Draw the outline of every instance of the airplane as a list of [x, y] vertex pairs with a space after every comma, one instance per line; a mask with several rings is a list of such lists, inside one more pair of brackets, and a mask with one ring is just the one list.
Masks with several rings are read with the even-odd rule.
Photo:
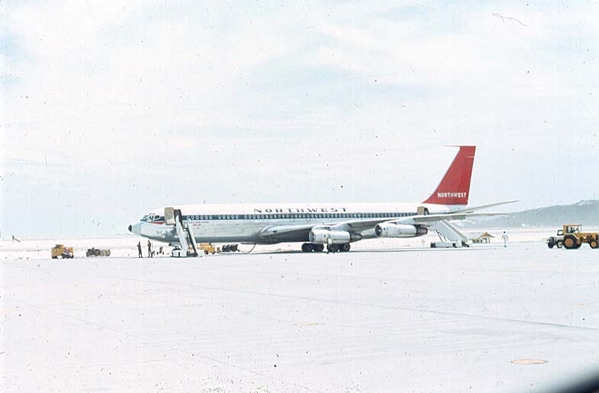
[[129, 232], [157, 241], [173, 244], [182, 244], [186, 242], [181, 236], [182, 228], [189, 228], [185, 232], [191, 242], [212, 243], [273, 244], [284, 242], [302, 242], [302, 252], [323, 252], [325, 247], [331, 252], [349, 251], [353, 242], [375, 238], [408, 238], [426, 235], [431, 227], [454, 242], [454, 247], [465, 245], [468, 239], [448, 221], [480, 215], [493, 215], [497, 213], [474, 213], [478, 210], [513, 202], [503, 202], [467, 209], [476, 146], [459, 146], [459, 151], [435, 191], [421, 203], [371, 203], [367, 204], [345, 203], [316, 204], [312, 203], [207, 204], [185, 205], [154, 209], [128, 228]]

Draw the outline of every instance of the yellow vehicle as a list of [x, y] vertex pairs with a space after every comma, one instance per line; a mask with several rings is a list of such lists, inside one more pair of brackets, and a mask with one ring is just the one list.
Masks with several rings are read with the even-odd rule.
[[563, 246], [567, 249], [576, 249], [580, 247], [583, 243], [588, 243], [591, 248], [596, 249], [599, 247], [599, 233], [595, 232], [588, 232], [586, 233], [582, 231], [582, 225], [578, 224], [564, 224], [563, 227]]
[[64, 259], [71, 259], [75, 256], [74, 255], [73, 247], [65, 247], [64, 245], [60, 244], [56, 244], [51, 250], [51, 255], [52, 259], [56, 259], [60, 257]]
[[211, 254], [215, 254], [216, 252], [216, 250], [214, 246], [210, 243], [200, 243], [198, 246], [199, 250], [203, 250], [205, 255]]

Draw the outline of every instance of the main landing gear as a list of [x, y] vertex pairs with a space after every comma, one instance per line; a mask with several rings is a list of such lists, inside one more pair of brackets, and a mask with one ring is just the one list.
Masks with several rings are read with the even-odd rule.
[[[327, 252], [345, 252], [350, 251], [351, 247], [349, 243], [342, 244], [333, 244], [327, 245]], [[320, 252], [324, 251], [324, 244], [303, 243], [302, 246], [302, 252]]]

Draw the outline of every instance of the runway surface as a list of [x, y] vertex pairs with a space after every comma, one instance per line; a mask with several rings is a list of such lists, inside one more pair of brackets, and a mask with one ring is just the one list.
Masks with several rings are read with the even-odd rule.
[[291, 252], [225, 255], [183, 259], [114, 257], [65, 260], [38, 259], [1, 260], [2, 331], [0, 392], [392, 392], [542, 392], [568, 379], [577, 380], [599, 369], [599, 252], [585, 247], [575, 251], [549, 250], [542, 242], [522, 242], [504, 248], [494, 244], [466, 249], [408, 249], [362, 250], [328, 255]]

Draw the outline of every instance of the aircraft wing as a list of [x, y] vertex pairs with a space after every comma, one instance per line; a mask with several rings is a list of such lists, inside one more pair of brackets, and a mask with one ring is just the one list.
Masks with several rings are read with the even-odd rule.
[[[260, 232], [260, 237], [275, 242], [282, 242], [300, 239], [304, 239], [308, 241], [311, 229], [324, 229], [334, 231], [344, 231], [352, 233], [363, 233], [364, 231], [373, 230], [375, 225], [386, 222], [400, 222], [398, 220], [381, 219], [359, 220], [355, 220], [332, 224], [312, 223], [293, 225], [284, 225], [267, 227]], [[408, 219], [411, 217], [407, 217], [403, 219]]]
[[290, 238], [302, 238], [307, 239], [311, 230], [315, 228], [319, 228], [337, 231], [344, 231], [358, 233], [373, 229], [377, 224], [386, 223], [408, 224], [413, 225], [431, 226], [440, 221], [462, 220], [467, 218], [481, 216], [491, 216], [504, 215], [507, 213], [476, 213], [476, 211], [487, 208], [517, 202], [515, 201], [510, 201], [474, 207], [448, 213], [417, 215], [395, 219], [363, 219], [349, 220], [344, 222], [332, 224], [314, 223], [309, 223], [294, 225], [284, 225], [268, 227], [261, 231], [260, 236], [264, 238], [279, 241], [285, 241]]

